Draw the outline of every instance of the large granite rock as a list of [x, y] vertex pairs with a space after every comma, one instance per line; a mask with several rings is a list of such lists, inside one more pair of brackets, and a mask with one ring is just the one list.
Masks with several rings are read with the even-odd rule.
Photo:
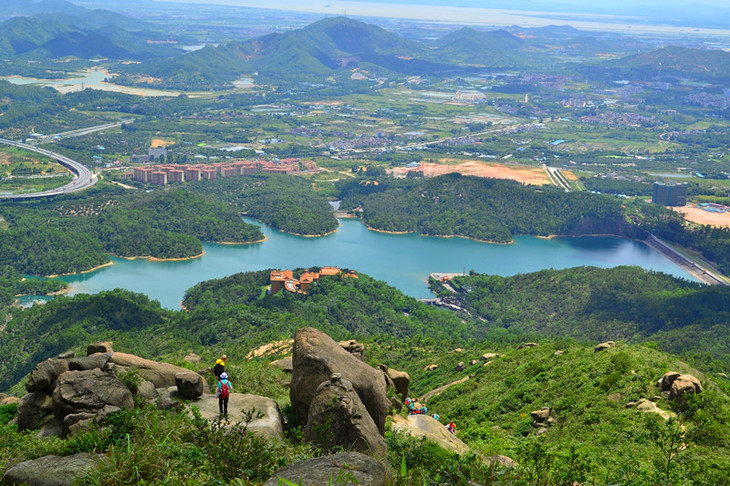
[[9, 468], [3, 476], [3, 484], [10, 485], [49, 486], [64, 486], [71, 485], [79, 477], [84, 474], [90, 469], [95, 467], [99, 461], [101, 457], [86, 453], [81, 453], [64, 457], [54, 456], [45, 456], [32, 460], [23, 462]]
[[[158, 388], [166, 388], [172, 386], [176, 386], [175, 375], [182, 372], [191, 372], [189, 370], [167, 363], [152, 361], [134, 355], [118, 352], [114, 352], [111, 357], [110, 362], [122, 367], [138, 369], [140, 376], [154, 384]], [[203, 386], [207, 389], [207, 384], [203, 378]]]
[[68, 370], [83, 371], [97, 368], [101, 369], [105, 366], [111, 357], [112, 353], [96, 353], [83, 357], [73, 358], [68, 360]]
[[355, 479], [344, 484], [358, 484], [364, 486], [383, 486], [391, 484], [386, 467], [376, 460], [366, 455], [355, 452], [347, 452], [293, 463], [278, 470], [265, 482], [263, 486], [279, 486], [281, 478], [303, 486], [335, 484], [342, 484], [335, 480], [346, 475], [350, 475]]
[[53, 393], [53, 414], [60, 419], [64, 419], [67, 415], [82, 412], [96, 413], [108, 406], [130, 409], [134, 408], [134, 401], [130, 391], [119, 378], [112, 374], [105, 373], [98, 369], [82, 371], [69, 371], [59, 376], [57, 386]]
[[600, 352], [616, 346], [616, 343], [613, 341], [608, 341], [601, 343], [597, 344], [594, 348], [594, 353]]
[[101, 342], [92, 343], [87, 346], [87, 355], [91, 356], [90, 355], [98, 353], [113, 353], [113, 342], [109, 341]]
[[342, 379], [339, 374], [334, 374], [329, 381], [320, 384], [310, 405], [307, 423], [303, 431], [303, 439], [316, 444], [326, 451], [331, 451], [338, 446], [342, 447], [346, 450], [360, 452], [383, 457], [387, 452], [387, 446], [371, 417], [350, 382]]
[[290, 356], [269, 363], [273, 366], [278, 368], [287, 373], [293, 373], [293, 360], [291, 356]]
[[403, 401], [408, 396], [410, 381], [410, 375], [406, 372], [398, 371], [391, 368], [384, 364], [379, 365], [379, 367], [391, 380], [396, 390]]
[[52, 397], [42, 392], [31, 392], [23, 396], [18, 404], [16, 423], [19, 431], [35, 428], [41, 424], [43, 418], [52, 411]]
[[201, 375], [191, 371], [187, 371], [183, 372], [180, 372], [175, 375], [175, 383], [178, 390], [178, 396], [185, 399], [196, 399], [203, 395], [205, 383]]
[[701, 383], [697, 378], [690, 374], [683, 374], [673, 371], [669, 371], [658, 380], [657, 385], [663, 392], [668, 392], [666, 396], [670, 400], [677, 402], [681, 406], [685, 404], [687, 396], [702, 393], [703, 389]]
[[319, 384], [328, 380], [333, 373], [339, 373], [343, 379], [350, 381], [377, 427], [380, 434], [384, 435], [385, 419], [390, 408], [390, 402], [387, 397], [387, 383], [382, 372], [371, 367], [343, 349], [339, 344], [322, 332], [312, 328], [304, 328], [296, 331], [293, 348], [293, 371], [290, 392], [291, 402], [300, 424], [305, 425], [309, 414], [309, 408]]
[[[253, 412], [253, 419], [247, 426], [248, 430], [270, 438], [283, 439], [283, 418], [279, 408], [277, 402], [269, 398], [255, 395], [235, 393], [230, 393], [229, 398], [227, 423], [232, 424], [243, 422], [246, 418], [246, 412]], [[202, 417], [211, 420], [217, 420], [219, 416], [218, 398], [211, 394], [206, 394], [189, 405], [198, 408]]]
[[339, 345], [346, 351], [354, 356], [360, 360], [364, 362], [364, 345], [361, 343], [359, 343], [355, 340], [347, 340], [338, 342]]
[[68, 362], [63, 359], [50, 358], [36, 365], [32, 371], [28, 380], [25, 385], [27, 392], [42, 392], [49, 395], [53, 393], [58, 376], [69, 370]]
[[469, 452], [469, 447], [465, 444], [454, 434], [448, 431], [445, 426], [431, 416], [425, 415], [410, 415], [406, 418], [397, 415], [393, 417], [391, 429], [394, 431], [402, 431], [418, 438], [424, 437], [436, 443], [445, 449], [455, 452], [461, 455]]

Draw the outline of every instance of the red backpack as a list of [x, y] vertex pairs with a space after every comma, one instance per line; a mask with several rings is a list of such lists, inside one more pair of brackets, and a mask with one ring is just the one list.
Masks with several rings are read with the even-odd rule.
[[220, 392], [219, 397], [224, 398], [230, 397], [229, 396], [229, 388], [227, 380], [226, 382], [221, 381], [220, 384], [221, 388]]

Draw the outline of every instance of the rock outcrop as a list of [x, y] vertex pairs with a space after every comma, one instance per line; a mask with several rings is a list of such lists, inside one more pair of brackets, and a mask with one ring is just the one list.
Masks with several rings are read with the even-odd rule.
[[667, 392], [667, 398], [683, 406], [687, 396], [702, 393], [703, 389], [700, 381], [692, 375], [688, 374], [681, 374], [675, 371], [671, 371], [666, 373], [658, 380], [657, 385], [662, 392]]
[[408, 396], [410, 381], [410, 375], [405, 372], [395, 370], [382, 363], [379, 367], [391, 380], [396, 390], [403, 401]]
[[347, 340], [338, 342], [339, 345], [346, 351], [354, 356], [360, 360], [364, 362], [364, 345], [354, 340]]
[[22, 462], [9, 468], [3, 476], [3, 484], [10, 485], [47, 486], [68, 486], [90, 469], [95, 467], [100, 460], [99, 456], [86, 453], [80, 453], [70, 456], [63, 457], [55, 456], [44, 456], [33, 460]]
[[[103, 372], [99, 369], [80, 371], [69, 371], [59, 376], [57, 386], [53, 393], [53, 413], [56, 418], [63, 420], [64, 428], [67, 432], [72, 432], [71, 426], [83, 420], [103, 419], [106, 415], [124, 408], [130, 409], [134, 408], [134, 400], [130, 391], [119, 378], [112, 374]], [[70, 416], [70, 420], [66, 418]]]
[[303, 435], [304, 440], [318, 445], [326, 451], [332, 451], [335, 447], [339, 446], [349, 451], [355, 451], [377, 456], [384, 456], [387, 452], [387, 447], [384, 440], [370, 415], [349, 381], [343, 379], [339, 373], [334, 373], [328, 381], [320, 384], [310, 405], [307, 424], [304, 428]]
[[306, 425], [309, 414], [309, 408], [318, 387], [323, 381], [328, 381], [333, 373], [339, 373], [343, 379], [350, 382], [376, 425], [380, 434], [384, 436], [385, 419], [390, 408], [390, 402], [387, 397], [387, 383], [381, 371], [374, 369], [346, 351], [337, 343], [324, 333], [312, 328], [304, 328], [296, 331], [293, 348], [293, 371], [290, 392], [291, 402], [300, 423]]
[[[111, 357], [110, 362], [125, 369], [131, 368], [135, 368], [143, 378], [153, 383], [156, 388], [165, 388], [176, 385], [175, 374], [183, 372], [187, 373], [191, 371], [168, 363], [152, 361], [134, 355], [118, 352], [114, 352]], [[207, 390], [207, 384], [203, 378], [203, 387]]]
[[286, 373], [293, 373], [293, 360], [291, 356], [289, 356], [272, 362], [269, 364], [280, 369]]
[[65, 359], [57, 359], [51, 358], [37, 364], [31, 372], [30, 376], [25, 386], [28, 392], [41, 392], [50, 395], [55, 388], [57, 378], [63, 373], [69, 370], [68, 361]]
[[196, 399], [202, 396], [206, 385], [203, 377], [197, 373], [190, 371], [183, 371], [175, 374], [175, 383], [180, 397], [186, 399]]
[[424, 437], [436, 443], [445, 449], [461, 454], [467, 453], [470, 449], [456, 435], [448, 431], [445, 426], [431, 416], [425, 415], [410, 415], [406, 418], [399, 416], [394, 416], [392, 425], [391, 427], [393, 431], [401, 431], [418, 438]]
[[606, 341], [595, 346], [594, 349], [594, 353], [600, 352], [616, 346], [616, 343], [613, 341]]
[[544, 427], [552, 423], [551, 412], [550, 407], [543, 407], [542, 409], [530, 412], [531, 417], [533, 420], [533, 427], [540, 428]]
[[[247, 424], [248, 430], [270, 438], [283, 439], [283, 418], [276, 401], [269, 398], [250, 394], [230, 393], [229, 398], [227, 424], [233, 424], [245, 422], [248, 418], [252, 419]], [[211, 420], [217, 420], [219, 416], [218, 398], [211, 394], [206, 394], [193, 402], [188, 407], [197, 407], [202, 417]]]
[[98, 353], [113, 353], [113, 342], [109, 341], [104, 342], [100, 342], [92, 343], [87, 346], [87, 356]]
[[346, 475], [352, 476], [354, 481], [346, 483], [374, 486], [384, 486], [391, 483], [384, 465], [369, 456], [355, 452], [348, 452], [296, 462], [276, 471], [269, 480], [265, 481], [264, 486], [276, 486], [281, 484], [280, 478], [296, 484], [308, 485], [322, 485], [331, 484], [334, 479]]

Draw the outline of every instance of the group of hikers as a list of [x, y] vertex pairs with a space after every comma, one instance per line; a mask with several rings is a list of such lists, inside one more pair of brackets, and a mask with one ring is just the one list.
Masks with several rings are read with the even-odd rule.
[[[217, 379], [216, 392], [216, 396], [219, 401], [219, 411], [221, 416], [228, 416], [228, 406], [229, 396], [232, 390], [232, 385], [228, 378], [228, 374], [225, 370], [227, 355], [223, 354], [216, 362], [213, 372]], [[421, 406], [415, 399], [408, 397], [404, 400], [410, 414], [417, 414], [428, 415], [428, 409], [425, 405]], [[455, 425], [452, 420], [445, 427], [450, 433], [455, 433]], [[440, 416], [437, 414], [433, 414], [432, 417], [440, 422]]]
[[228, 374], [225, 370], [225, 366], [227, 358], [227, 355], [223, 354], [221, 358], [217, 359], [213, 371], [217, 379], [216, 392], [216, 396], [219, 401], [219, 412], [221, 416], [228, 416], [228, 404], [229, 398], [232, 388], [231, 382], [228, 379]]
[[[409, 415], [428, 415], [428, 409], [424, 404], [423, 406], [415, 399], [408, 397], [405, 400], [406, 407], [407, 405]], [[452, 421], [445, 426], [448, 431], [455, 434], [455, 423]], [[435, 419], [440, 422], [440, 416], [434, 413], [432, 416]]]

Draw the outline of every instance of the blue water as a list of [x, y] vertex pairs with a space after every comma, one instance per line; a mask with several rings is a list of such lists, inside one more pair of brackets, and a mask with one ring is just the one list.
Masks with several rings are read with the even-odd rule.
[[200, 281], [223, 277], [238, 272], [274, 268], [289, 268], [332, 265], [353, 269], [389, 283], [409, 295], [420, 298], [432, 297], [426, 284], [429, 273], [458, 273], [471, 270], [487, 274], [511, 275], [551, 268], [556, 269], [589, 265], [603, 267], [622, 265], [636, 265], [692, 280], [691, 276], [662, 255], [641, 243], [613, 237], [586, 237], [545, 239], [530, 237], [517, 237], [512, 245], [497, 245], [460, 238], [425, 237], [414, 234], [398, 235], [370, 231], [359, 220], [341, 219], [338, 231], [330, 235], [313, 238], [296, 236], [276, 231], [253, 220], [248, 221], [260, 225], [266, 237], [266, 242], [244, 245], [203, 244], [205, 255], [196, 259], [178, 262], [159, 262], [113, 258], [114, 265], [86, 274], [61, 277], [71, 285], [70, 295], [122, 288], [146, 294], [168, 308], [179, 309], [185, 291]]

